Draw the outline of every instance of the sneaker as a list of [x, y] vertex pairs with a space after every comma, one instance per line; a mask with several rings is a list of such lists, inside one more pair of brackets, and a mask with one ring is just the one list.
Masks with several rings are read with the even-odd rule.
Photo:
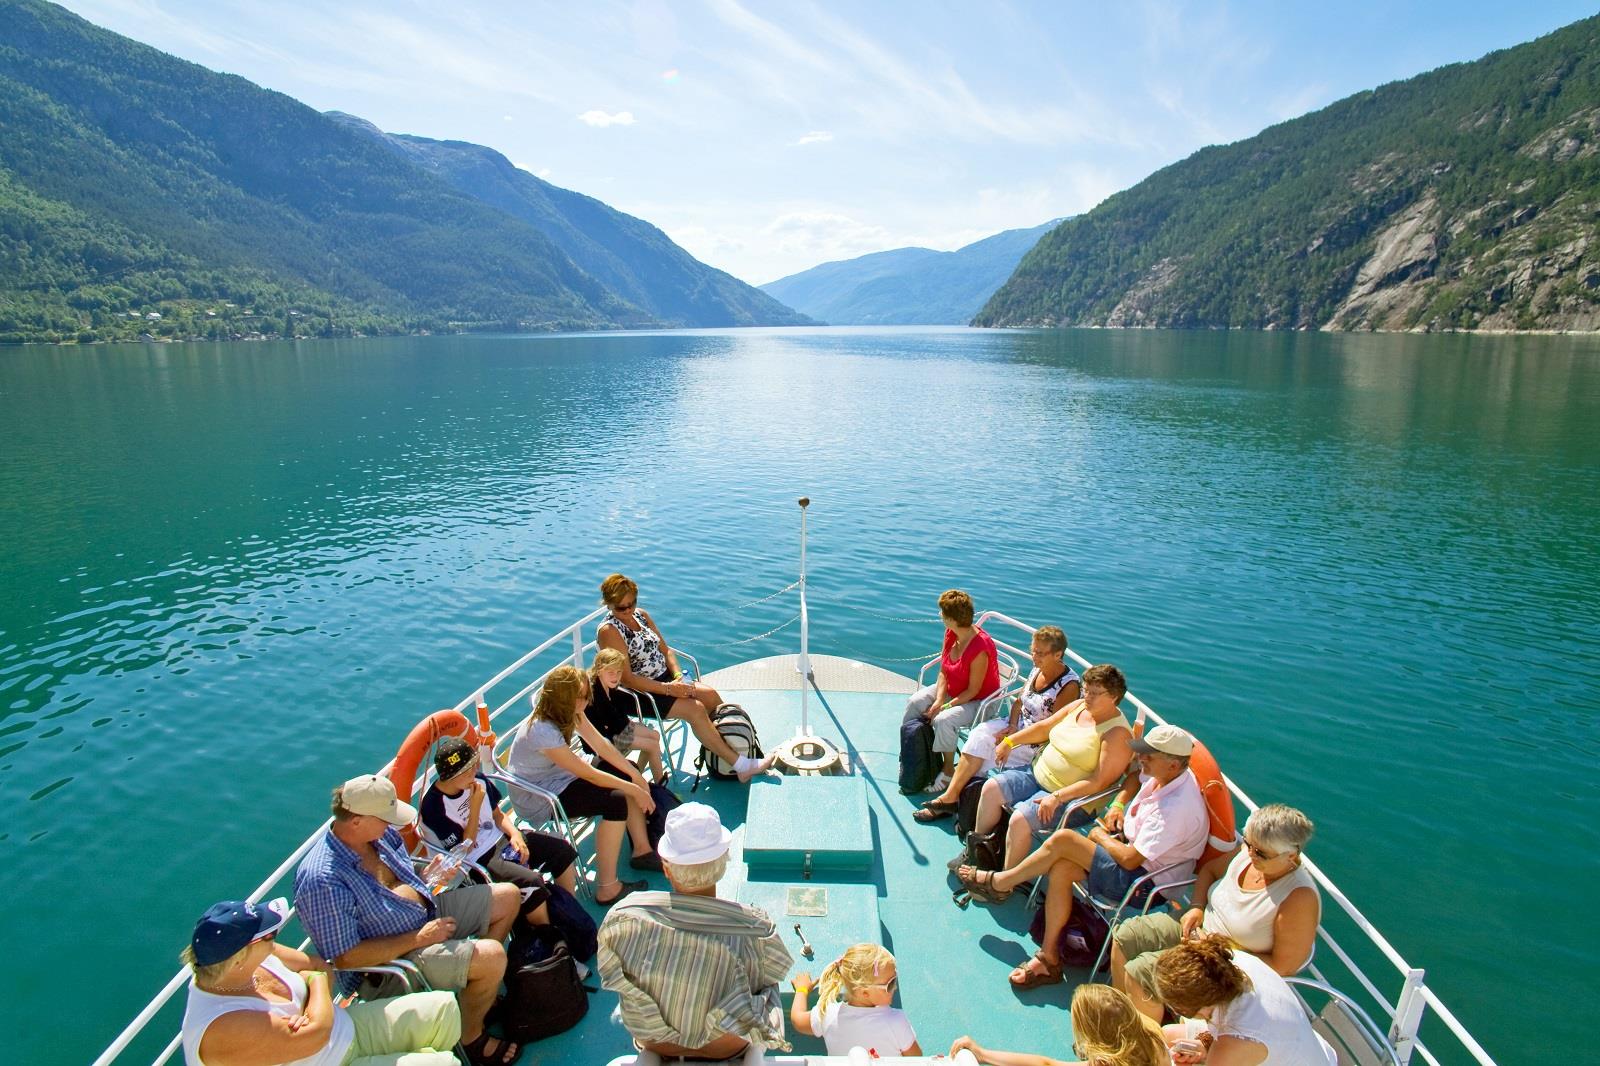
[[951, 775], [947, 773], [941, 772], [924, 792], [937, 795], [945, 792], [949, 785], [951, 780]]

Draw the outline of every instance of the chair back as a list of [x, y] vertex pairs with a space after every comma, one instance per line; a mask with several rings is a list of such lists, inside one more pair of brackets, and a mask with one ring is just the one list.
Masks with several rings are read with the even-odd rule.
[[1341, 1066], [1400, 1066], [1398, 1054], [1384, 1033], [1362, 1007], [1342, 992], [1323, 982], [1309, 978], [1294, 976], [1285, 979], [1301, 1000], [1313, 1029], [1334, 1048]]

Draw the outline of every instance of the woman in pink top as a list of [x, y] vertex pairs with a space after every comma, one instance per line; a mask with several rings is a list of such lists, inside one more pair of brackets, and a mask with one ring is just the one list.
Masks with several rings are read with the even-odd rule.
[[922, 688], [909, 699], [903, 720], [908, 722], [918, 717], [930, 720], [934, 731], [933, 749], [942, 759], [942, 775], [934, 784], [935, 791], [941, 791], [948, 783], [954, 767], [958, 730], [972, 723], [983, 700], [996, 693], [1000, 687], [998, 655], [994, 641], [987, 633], [973, 624], [974, 606], [971, 597], [962, 590], [948, 590], [939, 597], [940, 618], [946, 627], [938, 676], [934, 685]]

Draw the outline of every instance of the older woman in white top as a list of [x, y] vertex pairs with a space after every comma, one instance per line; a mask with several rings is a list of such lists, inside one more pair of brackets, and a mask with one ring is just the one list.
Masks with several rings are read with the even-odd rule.
[[1142, 1013], [1159, 1022], [1163, 1007], [1156, 993], [1155, 968], [1161, 954], [1186, 939], [1205, 933], [1222, 935], [1237, 947], [1262, 959], [1271, 968], [1284, 977], [1298, 972], [1309, 961], [1320, 916], [1320, 896], [1310, 873], [1301, 866], [1301, 855], [1315, 828], [1310, 819], [1296, 808], [1271, 803], [1253, 812], [1243, 830], [1244, 847], [1209, 861], [1198, 873], [1190, 908], [1177, 920], [1164, 911], [1120, 922], [1112, 932], [1112, 984], [1127, 993]]
[[180, 1034], [187, 1066], [221, 1066], [275, 1064], [314, 1066], [391, 1063], [404, 1054], [406, 1066], [453, 1066], [457, 1061], [451, 1051], [460, 1038], [460, 1015], [454, 996], [448, 992], [415, 993], [341, 1008], [332, 1002], [326, 961], [274, 942], [289, 910], [286, 898], [260, 904], [232, 901], [216, 904], [198, 921], [190, 944], [181, 955], [194, 972]]
[[[1312, 1028], [1303, 1004], [1285, 980], [1256, 955], [1231, 947], [1225, 937], [1210, 934], [1184, 941], [1162, 955], [1156, 967], [1156, 982], [1162, 1000], [1181, 1016], [1204, 1022], [1203, 1028], [1186, 1023], [1168, 1027], [1175, 1065], [1204, 1062], [1211, 1066], [1338, 1066], [1337, 1054]], [[1197, 1053], [1175, 1042], [1196, 1037], [1203, 1050]]]

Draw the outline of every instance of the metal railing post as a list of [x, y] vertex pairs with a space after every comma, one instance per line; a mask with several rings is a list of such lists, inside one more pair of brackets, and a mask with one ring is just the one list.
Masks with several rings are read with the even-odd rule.
[[809, 621], [806, 594], [806, 542], [807, 536], [806, 517], [810, 499], [802, 496], [798, 501], [801, 511], [800, 564], [799, 586], [800, 608], [800, 650], [797, 666], [802, 678], [801, 688], [802, 698], [800, 736], [810, 736], [809, 715], [809, 692], [812, 674], [808, 653]]
[[572, 664], [580, 671], [584, 669], [583, 656], [584, 641], [581, 624], [574, 626], [572, 630], [573, 649]]
[[1407, 1066], [1416, 1043], [1416, 1037], [1426, 1005], [1425, 998], [1424, 969], [1411, 968], [1406, 972], [1404, 986], [1397, 1002], [1395, 1016], [1389, 1032], [1389, 1041], [1395, 1049], [1399, 1066]]

